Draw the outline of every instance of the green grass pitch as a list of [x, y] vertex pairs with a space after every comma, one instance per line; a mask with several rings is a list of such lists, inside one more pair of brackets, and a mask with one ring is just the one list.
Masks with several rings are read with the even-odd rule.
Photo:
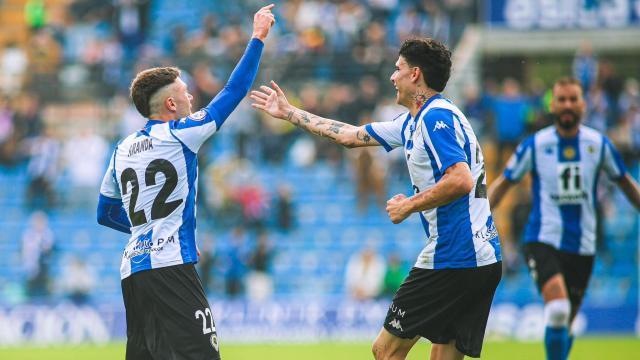
[[[369, 343], [342, 343], [328, 342], [309, 344], [221, 344], [221, 350], [222, 358], [226, 360], [239, 360], [272, 359], [287, 360], [292, 359], [318, 360], [322, 359], [345, 360], [372, 359]], [[124, 343], [113, 343], [105, 346], [82, 345], [78, 346], [0, 348], [0, 359], [7, 360], [29, 360], [33, 359], [64, 360], [84, 359], [99, 360], [124, 359]], [[638, 359], [640, 352], [640, 339], [629, 337], [584, 337], [576, 340], [570, 359], [575, 360], [623, 359]], [[543, 345], [539, 342], [489, 341], [484, 344], [482, 359], [501, 360], [513, 360], [544, 359]], [[408, 360], [428, 359], [429, 343], [425, 341], [420, 341], [409, 354]]]

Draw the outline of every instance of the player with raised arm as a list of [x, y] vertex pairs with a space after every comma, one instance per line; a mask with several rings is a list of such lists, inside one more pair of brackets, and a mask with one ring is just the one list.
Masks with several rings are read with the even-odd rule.
[[328, 138], [346, 147], [370, 146], [379, 145], [389, 151], [397, 147], [403, 147], [415, 195], [408, 197], [400, 193], [389, 200], [386, 209], [392, 222], [399, 223], [413, 213], [419, 213], [426, 236], [426, 244], [410, 273], [394, 297], [383, 326], [373, 345], [375, 359], [403, 359], [421, 336], [433, 342], [431, 359], [438, 360], [480, 356], [487, 320], [494, 293], [501, 277], [501, 260], [499, 238], [492, 219], [486, 194], [486, 183], [482, 153], [476, 137], [468, 121], [458, 108], [440, 95], [449, 78], [451, 66], [450, 51], [441, 43], [428, 38], [406, 40], [401, 46], [395, 70], [390, 79], [397, 90], [397, 102], [409, 110], [392, 121], [375, 123], [359, 127], [317, 116], [289, 104], [283, 92], [275, 82], [252, 93], [253, 106], [277, 118], [284, 119], [314, 134]]
[[202, 110], [192, 113], [191, 106], [192, 99], [178, 69], [173, 67], [154, 68], [139, 72], [131, 84], [131, 96], [137, 109], [148, 121], [143, 128], [122, 140], [115, 149], [102, 183], [98, 208], [98, 223], [132, 235], [124, 251], [121, 266], [122, 289], [126, 312], [127, 330], [126, 359], [220, 359], [216, 329], [209, 304], [194, 265], [199, 260], [195, 236], [196, 221], [195, 214], [198, 168], [196, 155], [201, 145], [221, 127], [225, 120], [247, 93], [256, 76], [265, 40], [275, 20], [271, 4], [260, 9], [254, 16], [253, 34], [245, 52], [221, 92]]
[[547, 360], [567, 359], [573, 340], [570, 327], [579, 309], [591, 275], [596, 247], [596, 194], [599, 175], [602, 170], [615, 181], [633, 205], [640, 210], [640, 194], [637, 184], [626, 172], [621, 158], [606, 136], [593, 129], [580, 124], [586, 105], [579, 80], [570, 78], [561, 78], [555, 82], [552, 92], [551, 110], [554, 116], [555, 124], [539, 131], [522, 142], [511, 157], [503, 174], [494, 182], [489, 192], [490, 203], [496, 207], [512, 185], [522, 179], [527, 173], [531, 174], [533, 204], [525, 234], [524, 253], [529, 270], [543, 298], [546, 329], [544, 338]]

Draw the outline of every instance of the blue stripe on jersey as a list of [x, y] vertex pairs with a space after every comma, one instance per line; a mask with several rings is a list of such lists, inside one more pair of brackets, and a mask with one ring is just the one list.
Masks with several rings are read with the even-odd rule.
[[[582, 235], [581, 222], [582, 208], [582, 204], [564, 204], [559, 206], [562, 224], [562, 233], [560, 246], [560, 250], [575, 253], [579, 252]], [[569, 162], [579, 162], [581, 156], [579, 142], [579, 136], [569, 139], [558, 136], [558, 163]], [[571, 154], [574, 156], [568, 157], [567, 154]], [[573, 148], [573, 151], [568, 150]]]
[[374, 131], [372, 126], [370, 125], [372, 124], [368, 124], [365, 126], [365, 130], [375, 139], [380, 143], [387, 152], [391, 151], [393, 148], [381, 137]]
[[525, 242], [534, 242], [539, 241], [539, 237], [541, 228], [541, 211], [540, 188], [540, 180], [537, 168], [536, 161], [535, 140], [535, 136], [531, 136], [531, 161], [532, 191], [532, 207], [525, 233]]
[[195, 241], [196, 218], [195, 213], [195, 203], [196, 191], [195, 184], [197, 177], [197, 155], [189, 149], [185, 144], [182, 144], [183, 152], [186, 164], [189, 190], [185, 203], [185, 207], [182, 218], [182, 224], [179, 229], [179, 234], [181, 246], [181, 255], [184, 263], [197, 262], [197, 251]]
[[450, 203], [437, 208], [437, 225], [439, 234], [434, 256], [434, 269], [448, 268], [453, 266], [462, 268], [467, 267], [477, 267], [477, 263], [470, 218], [469, 207], [469, 195], [466, 195]]
[[406, 141], [405, 134], [405, 130], [407, 126], [410, 119], [411, 119], [411, 115], [412, 114], [408, 113], [403, 123], [401, 131], [401, 138], [403, 146], [405, 146]]
[[130, 258], [131, 270], [131, 274], [144, 270], [148, 270], [152, 268], [151, 263], [151, 249], [153, 245], [153, 228], [146, 233], [138, 237], [136, 246], [131, 250], [134, 252], [141, 252], [141, 254]]
[[423, 227], [425, 231], [425, 233], [428, 239], [430, 237], [429, 224], [429, 223], [424, 216], [422, 212], [419, 212], [419, 214], [421, 221]]
[[196, 219], [195, 212], [195, 201], [196, 191], [195, 187], [197, 176], [197, 169], [198, 167], [196, 154], [187, 147], [173, 132], [170, 127], [170, 134], [181, 144], [187, 173], [188, 189], [189, 189], [185, 203], [185, 207], [182, 214], [182, 223], [178, 232], [179, 236], [181, 256], [184, 263], [196, 263], [198, 258], [195, 240]]
[[[512, 165], [517, 168], [520, 164], [524, 155], [526, 154], [527, 149], [531, 148], [531, 152], [535, 152], [534, 143], [534, 135], [532, 135], [523, 140], [522, 142], [516, 149], [515, 154], [516, 158], [516, 162]], [[506, 179], [512, 182], [516, 180], [513, 177], [513, 170], [507, 166], [504, 171], [503, 174]]]
[[593, 208], [597, 210], [597, 192], [600, 176], [601, 171], [602, 173], [602, 167], [604, 163], [605, 149], [606, 142], [604, 140], [604, 136], [601, 145], [601, 150], [598, 164], [595, 169], [596, 169], [596, 172], [592, 190], [592, 198]]
[[[438, 207], [436, 211], [438, 235], [438, 240], [434, 255], [434, 269], [446, 268], [452, 265], [455, 267], [476, 267], [477, 263], [471, 230], [471, 223], [469, 211], [469, 196], [466, 195], [448, 204]], [[424, 141], [424, 147], [430, 159], [433, 175], [436, 183], [443, 177], [439, 170], [435, 158], [428, 145]], [[422, 223], [427, 233], [429, 233], [427, 221]], [[443, 220], [449, 220], [445, 223]]]
[[606, 144], [606, 148], [608, 148], [611, 153], [615, 163], [618, 169], [620, 174], [617, 178], [613, 179], [614, 180], [618, 180], [622, 178], [626, 173], [626, 168], [624, 164], [624, 162], [620, 154], [613, 146], [609, 140], [606, 136], [603, 136], [603, 140]]

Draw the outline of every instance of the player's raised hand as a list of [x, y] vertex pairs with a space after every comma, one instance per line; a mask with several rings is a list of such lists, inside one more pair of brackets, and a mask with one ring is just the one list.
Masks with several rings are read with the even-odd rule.
[[270, 29], [275, 22], [275, 17], [271, 10], [276, 4], [271, 4], [261, 8], [254, 16], [253, 33], [252, 37], [264, 41], [268, 34]]
[[271, 81], [271, 87], [262, 85], [259, 90], [252, 91], [250, 97], [253, 101], [252, 106], [269, 114], [274, 117], [282, 119], [290, 119], [289, 113], [293, 111], [293, 107], [289, 103], [284, 93], [280, 88], [275, 81]]
[[387, 201], [386, 211], [388, 212], [389, 217], [394, 224], [398, 224], [408, 217], [411, 213], [407, 210], [405, 200], [408, 198], [403, 194], [397, 194]]

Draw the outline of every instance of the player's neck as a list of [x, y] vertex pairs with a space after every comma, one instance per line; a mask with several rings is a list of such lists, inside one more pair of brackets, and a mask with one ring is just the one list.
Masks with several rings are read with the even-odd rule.
[[154, 114], [150, 115], [148, 119], [151, 120], [157, 120], [165, 122], [177, 119], [175, 114], [166, 113], [164, 114]]
[[565, 129], [557, 125], [555, 125], [558, 135], [563, 138], [573, 138], [577, 136], [579, 131], [579, 126], [576, 126], [570, 129]]
[[415, 118], [415, 117], [420, 110], [429, 100], [429, 99], [439, 93], [428, 88], [417, 86], [416, 91], [412, 95], [410, 100], [411, 102], [408, 107], [410, 112], [411, 116]]

